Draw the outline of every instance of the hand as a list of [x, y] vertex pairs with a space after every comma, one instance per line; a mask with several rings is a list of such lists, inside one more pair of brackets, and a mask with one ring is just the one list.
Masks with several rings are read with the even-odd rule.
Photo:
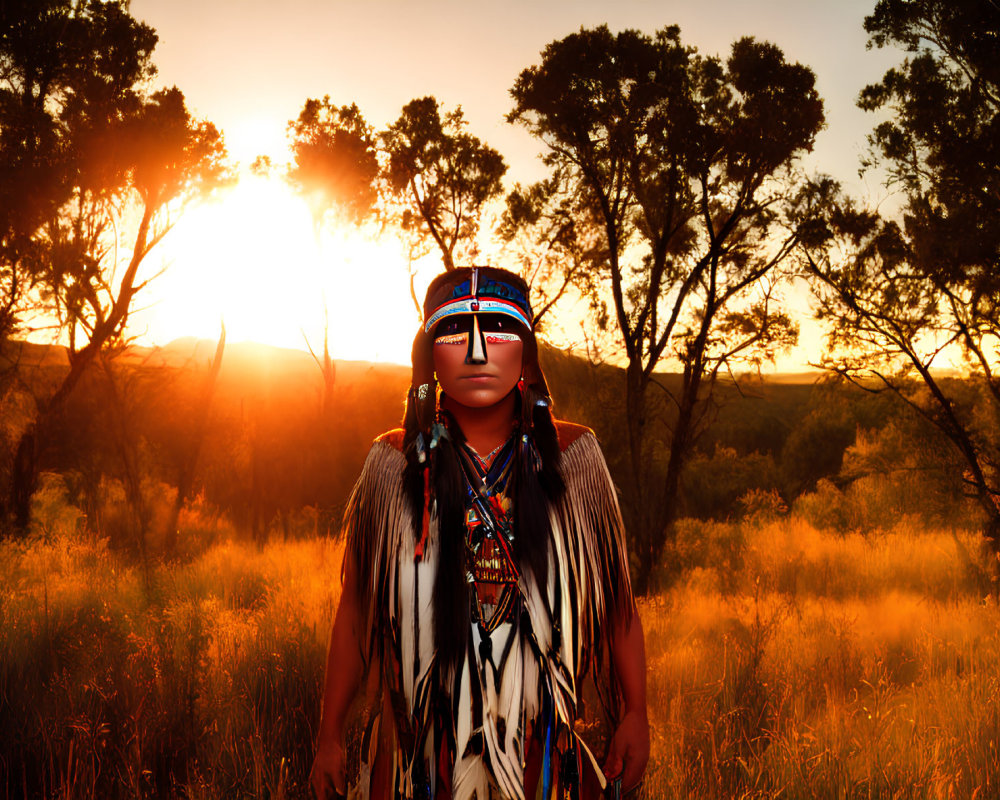
[[609, 781], [621, 775], [623, 791], [630, 791], [639, 783], [644, 773], [649, 756], [650, 746], [648, 720], [644, 712], [630, 711], [625, 714], [612, 737], [603, 769], [606, 777]]
[[342, 739], [332, 738], [319, 742], [309, 777], [309, 781], [314, 797], [318, 800], [335, 800], [346, 796], [347, 783], [346, 774], [346, 751]]

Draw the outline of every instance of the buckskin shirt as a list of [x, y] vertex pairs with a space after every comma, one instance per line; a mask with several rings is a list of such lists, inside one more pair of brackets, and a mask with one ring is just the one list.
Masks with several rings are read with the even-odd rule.
[[373, 711], [363, 743], [361, 779], [353, 791], [357, 797], [489, 799], [526, 797], [526, 779], [531, 797], [562, 798], [561, 787], [585, 771], [601, 774], [592, 753], [574, 731], [581, 681], [591, 667], [605, 709], [615, 714], [619, 691], [607, 662], [615, 609], [632, 606], [620, 511], [605, 461], [593, 432], [582, 426], [556, 421], [566, 493], [550, 507], [549, 571], [543, 586], [528, 572], [519, 571], [510, 551], [515, 536], [510, 498], [506, 495], [510, 443], [487, 465], [465, 454], [476, 470], [466, 477], [483, 485], [478, 501], [470, 491], [466, 505], [466, 567], [472, 611], [467, 651], [456, 669], [445, 670], [436, 663], [432, 594], [438, 563], [438, 521], [432, 512], [426, 543], [415, 541], [412, 507], [403, 488], [402, 429], [379, 436], [371, 448], [346, 513], [349, 554], [357, 568], [362, 623], [361, 646], [379, 662], [384, 695]]

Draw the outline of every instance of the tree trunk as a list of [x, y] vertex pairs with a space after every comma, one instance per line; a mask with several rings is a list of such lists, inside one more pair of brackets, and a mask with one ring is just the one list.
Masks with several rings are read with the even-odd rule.
[[13, 512], [14, 530], [17, 535], [26, 535], [30, 521], [30, 502], [37, 485], [39, 436], [44, 435], [49, 419], [62, 408], [100, 351], [92, 342], [71, 357], [70, 367], [58, 389], [46, 403], [40, 404], [35, 421], [24, 431], [18, 443], [8, 491], [9, 505]]
[[987, 519], [984, 531], [984, 537], [991, 556], [990, 568], [988, 573], [991, 584], [991, 593], [994, 599], [1000, 599], [1000, 496], [994, 495], [985, 486], [979, 485], [977, 493], [977, 499], [986, 513]]
[[686, 367], [683, 379], [682, 391], [677, 420], [674, 427], [664, 486], [665, 520], [658, 547], [661, 553], [668, 537], [672, 538], [672, 527], [678, 516], [678, 500], [680, 493], [680, 480], [692, 447], [694, 414], [697, 403], [701, 377], [694, 368]]
[[683, 377], [680, 401], [678, 405], [678, 416], [672, 433], [669, 457], [658, 508], [661, 512], [655, 515], [655, 525], [651, 527], [648, 551], [640, 563], [639, 577], [644, 589], [648, 588], [648, 580], [654, 566], [662, 561], [666, 544], [674, 538], [673, 526], [678, 516], [678, 504], [681, 477], [692, 447], [694, 436], [694, 413], [697, 406], [701, 380], [700, 368], [686, 365]]
[[648, 483], [648, 465], [645, 457], [646, 445], [646, 383], [639, 363], [631, 361], [626, 369], [626, 424], [629, 449], [631, 488], [628, 499], [631, 507], [625, 512], [633, 548], [639, 557], [639, 568], [634, 580], [634, 589], [639, 595], [647, 591], [650, 570], [649, 560], [652, 553], [653, 539], [652, 520], [649, 512]]
[[139, 455], [138, 438], [132, 424], [132, 418], [124, 396], [118, 385], [110, 357], [104, 354], [100, 361], [106, 381], [107, 397], [114, 420], [115, 439], [121, 461], [126, 499], [131, 519], [132, 535], [148, 584], [149, 568], [149, 558], [148, 537], [150, 514], [142, 490], [142, 468]]

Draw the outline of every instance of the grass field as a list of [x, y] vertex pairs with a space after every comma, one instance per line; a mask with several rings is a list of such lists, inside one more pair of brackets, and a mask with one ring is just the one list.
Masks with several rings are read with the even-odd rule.
[[[962, 531], [930, 530], [903, 519], [894, 530], [846, 534], [824, 533], [794, 516], [743, 524], [682, 521], [666, 587], [640, 604], [647, 639], [652, 750], [644, 798], [988, 798], [1000, 796], [1000, 611], [986, 596], [976, 538]], [[45, 537], [0, 545], [0, 797], [304, 797], [328, 628], [337, 601], [341, 548], [331, 540], [290, 541], [259, 548], [225, 541], [214, 545], [187, 563], [145, 568], [123, 562], [100, 541], [80, 538], [71, 516], [50, 522]]]

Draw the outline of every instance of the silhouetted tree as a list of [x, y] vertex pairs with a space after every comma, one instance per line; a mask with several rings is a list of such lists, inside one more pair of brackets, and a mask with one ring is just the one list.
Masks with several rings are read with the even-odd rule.
[[486, 204], [502, 192], [501, 180], [507, 168], [501, 155], [466, 130], [467, 125], [460, 107], [444, 114], [435, 98], [429, 96], [413, 100], [405, 105], [399, 118], [380, 135], [387, 158], [384, 178], [396, 221], [403, 230], [414, 237], [417, 248], [438, 246], [446, 270], [454, 269], [457, 250], [458, 260], [471, 263], [477, 252], [476, 240]]
[[[154, 31], [129, 16], [126, 2], [85, 2], [8, 3], [2, 44], [4, 92], [0, 113], [0, 129], [6, 134], [9, 126], [26, 126], [27, 134], [2, 137], [3, 163], [17, 178], [16, 184], [4, 184], [4, 205], [24, 203], [41, 209], [31, 216], [8, 215], [3, 234], [11, 244], [2, 257], [11, 274], [29, 275], [39, 310], [56, 320], [68, 345], [69, 369], [53, 394], [37, 400], [39, 415], [17, 444], [7, 502], [18, 528], [25, 528], [36, 474], [37, 433], [69, 395], [104, 346], [122, 340], [134, 297], [148, 282], [138, 271], [148, 253], [167, 233], [184, 203], [222, 180], [224, 151], [220, 134], [211, 124], [194, 120], [186, 109], [182, 93], [176, 87], [148, 94], [144, 85], [154, 71], [150, 56], [157, 40]], [[46, 182], [45, 194], [36, 196], [35, 174]], [[18, 102], [33, 106], [28, 116], [16, 107]]]
[[106, 404], [108, 420], [107, 438], [112, 441], [120, 463], [117, 472], [121, 474], [128, 513], [128, 531], [130, 538], [128, 544], [134, 547], [140, 559], [148, 586], [149, 574], [149, 534], [151, 523], [151, 510], [143, 491], [144, 480], [148, 473], [141, 456], [143, 448], [137, 425], [135, 388], [132, 384], [140, 379], [137, 373], [116, 369], [115, 358], [122, 353], [102, 349], [95, 361], [103, 378], [102, 398]]
[[0, 282], [0, 342], [17, 330], [28, 300], [47, 258], [38, 234], [43, 225], [55, 217], [72, 196], [86, 156], [95, 152], [103, 121], [132, 109], [139, 98], [134, 87], [151, 76], [153, 69], [148, 57], [157, 40], [153, 30], [129, 17], [123, 3], [61, 0], [11, 0], [0, 5]]
[[597, 308], [601, 297], [597, 284], [600, 264], [607, 260], [607, 252], [600, 222], [589, 206], [559, 184], [555, 178], [549, 178], [527, 186], [517, 184], [507, 196], [506, 205], [498, 229], [499, 236], [513, 253], [522, 274], [532, 290], [536, 326], [544, 326], [550, 311], [571, 286], [575, 285]]
[[[796, 337], [795, 325], [775, 307], [768, 276], [793, 249], [795, 233], [779, 238], [776, 223], [782, 201], [788, 197], [788, 170], [796, 157], [810, 149], [824, 119], [811, 70], [786, 61], [777, 46], [745, 38], [734, 43], [727, 61], [701, 56], [681, 43], [677, 26], [665, 28], [652, 37], [630, 30], [614, 35], [604, 26], [572, 34], [545, 47], [540, 64], [522, 71], [512, 90], [514, 108], [507, 118], [523, 125], [549, 148], [545, 158], [556, 180], [579, 198], [601, 222], [608, 257], [598, 276], [612, 290], [612, 317], [627, 357], [626, 402], [631, 473], [626, 506], [638, 564], [637, 585], [642, 590], [668, 536], [682, 469], [698, 429], [700, 402], [721, 372], [737, 361], [764, 359]], [[663, 485], [652, 487], [647, 395], [656, 368], [665, 359], [677, 360], [684, 370], [680, 390], [666, 389], [676, 407]]]
[[361, 222], [371, 214], [377, 197], [378, 166], [374, 133], [356, 105], [336, 107], [326, 95], [322, 100], [307, 99], [297, 119], [289, 122], [289, 134], [293, 160], [288, 173], [289, 181], [310, 205], [315, 224], [319, 227], [328, 212], [334, 212], [338, 221]]
[[[890, 184], [901, 189], [905, 198], [901, 223], [856, 208], [831, 180], [816, 181], [803, 205], [804, 226], [810, 228], [803, 253], [806, 265], [815, 277], [822, 316], [831, 324], [830, 350], [824, 365], [871, 390], [891, 391], [944, 434], [964, 460], [966, 488], [985, 514], [987, 542], [1000, 555], [1000, 381], [997, 342], [1000, 332], [1000, 65], [1000, 8], [989, 0], [963, 0], [959, 2], [882, 0], [864, 23], [873, 46], [897, 45], [909, 53], [902, 63], [861, 93], [860, 107], [890, 115], [874, 129], [868, 163], [885, 166]], [[976, 390], [971, 397], [935, 370], [944, 351], [963, 355]]]
[[[978, 501], [987, 519], [987, 537], [995, 549], [1000, 549], [1000, 524], [997, 433], [1000, 416], [995, 373], [997, 353], [982, 346], [989, 336], [982, 322], [972, 331], [968, 321], [982, 306], [957, 302], [958, 286], [943, 283], [939, 272], [926, 273], [913, 256], [913, 243], [895, 222], [881, 219], [877, 214], [857, 210], [827, 182], [816, 186], [823, 204], [831, 203], [829, 212], [812, 222], [814, 238], [804, 238], [803, 259], [814, 280], [814, 289], [819, 305], [818, 317], [827, 323], [830, 333], [822, 365], [867, 390], [893, 392], [915, 412], [944, 433], [964, 459], [966, 487]], [[943, 351], [963, 349], [970, 361], [970, 376], [980, 388], [972, 397], [955, 392], [956, 385], [936, 370]], [[981, 358], [986, 368], [976, 366]]]
[[[288, 124], [293, 159], [288, 172], [288, 180], [306, 200], [312, 213], [317, 242], [325, 218], [332, 212], [339, 223], [361, 224], [372, 216], [377, 201], [379, 168], [374, 133], [355, 104], [336, 107], [326, 95], [322, 100], [307, 99], [297, 119]], [[324, 379], [323, 411], [325, 420], [329, 420], [336, 380], [336, 366], [329, 354], [329, 323], [324, 325], [323, 359], [315, 359]], [[307, 345], [312, 353], [312, 345], [307, 341]]]

